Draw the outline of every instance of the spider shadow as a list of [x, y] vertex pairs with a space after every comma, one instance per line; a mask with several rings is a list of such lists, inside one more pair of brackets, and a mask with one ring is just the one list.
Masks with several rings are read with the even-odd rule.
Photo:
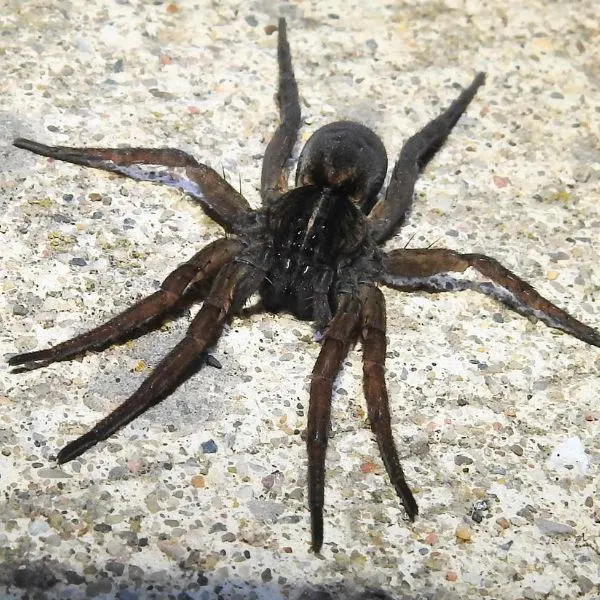
[[48, 599], [89, 597], [92, 592], [94, 597], [142, 600], [170, 597], [185, 600], [203, 600], [213, 597], [226, 599], [244, 597], [269, 598], [273, 600], [371, 600], [416, 600], [419, 596], [395, 596], [379, 587], [364, 587], [342, 582], [328, 585], [312, 584], [307, 582], [279, 584], [262, 581], [250, 581], [234, 577], [210, 579], [200, 570], [181, 568], [183, 573], [148, 572], [141, 578], [138, 573], [141, 569], [131, 570], [117, 561], [108, 561], [109, 569], [101, 569], [94, 575], [81, 575], [68, 564], [55, 559], [21, 560], [14, 556], [0, 565], [0, 593], [9, 597], [16, 592], [15, 597], [27, 597]]

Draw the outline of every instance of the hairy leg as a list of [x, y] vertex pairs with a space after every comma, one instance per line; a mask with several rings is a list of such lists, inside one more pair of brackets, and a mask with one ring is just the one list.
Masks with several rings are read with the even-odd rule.
[[[456, 291], [471, 289], [482, 292], [495, 298], [520, 314], [527, 316], [533, 315], [549, 326], [563, 331], [591, 345], [600, 346], [600, 333], [581, 322], [543, 297], [529, 284], [517, 276], [493, 258], [479, 254], [463, 254], [447, 249], [400, 249], [388, 253], [385, 258], [385, 271], [380, 281], [399, 290], [421, 290], [433, 292]], [[470, 266], [492, 282], [446, 281], [441, 274], [452, 272], [463, 272]]]
[[[164, 184], [178, 189], [186, 193], [199, 203], [206, 213], [229, 233], [238, 233], [251, 217], [252, 211], [244, 197], [211, 168], [199, 162], [192, 156], [178, 149], [124, 148], [79, 148], [59, 146], [47, 146], [28, 139], [19, 138], [13, 141], [13, 145], [40, 155], [71, 163], [116, 173], [136, 180]], [[184, 169], [184, 174], [163, 170], [157, 171], [153, 166]]]
[[277, 98], [280, 116], [280, 123], [264, 154], [261, 179], [261, 195], [264, 204], [269, 204], [282, 195], [287, 189], [287, 172], [286, 165], [291, 156], [300, 126], [301, 118], [298, 89], [293, 70], [290, 49], [287, 38], [286, 21], [281, 17], [279, 20], [278, 47], [279, 80]]
[[332, 393], [334, 380], [343, 360], [347, 354], [359, 320], [360, 304], [359, 300], [351, 296], [343, 295], [340, 300], [338, 309], [325, 331], [323, 345], [312, 373], [307, 428], [308, 472], [308, 487], [309, 507], [311, 516], [312, 548], [314, 552], [319, 552], [323, 542], [323, 517], [325, 470], [325, 461], [328, 439]]
[[392, 176], [384, 197], [378, 201], [368, 216], [371, 223], [371, 230], [375, 240], [380, 243], [387, 238], [401, 222], [410, 209], [412, 204], [415, 184], [421, 172], [429, 161], [446, 140], [455, 125], [474, 97], [479, 87], [483, 85], [485, 81], [484, 73], [479, 73], [471, 83], [450, 106], [447, 110], [429, 123], [405, 142], [392, 172]]
[[361, 334], [363, 346], [363, 386], [371, 429], [375, 435], [386, 470], [398, 496], [401, 500], [409, 518], [412, 522], [418, 513], [418, 507], [413, 495], [406, 482], [393, 438], [389, 406], [385, 380], [386, 328], [385, 300], [380, 290], [376, 287], [364, 285], [359, 289], [362, 303], [361, 324]]
[[207, 347], [216, 342], [227, 319], [257, 288], [263, 275], [262, 271], [246, 263], [231, 262], [223, 266], [216, 278], [208, 297], [192, 322], [183, 340], [176, 345], [156, 367], [151, 374], [141, 385], [136, 392], [88, 432], [67, 445], [59, 452], [57, 459], [59, 463], [65, 463], [79, 456], [100, 441], [105, 440], [122, 427], [165, 398], [194, 373]]
[[33, 370], [55, 362], [70, 359], [91, 349], [99, 349], [118, 341], [123, 342], [132, 337], [136, 331], [164, 319], [179, 303], [186, 289], [190, 286], [211, 279], [225, 263], [232, 259], [241, 249], [241, 243], [234, 239], [221, 238], [205, 247], [188, 261], [180, 266], [163, 281], [160, 290], [143, 299], [107, 322], [92, 330], [47, 349], [17, 355], [10, 358], [8, 364], [12, 366], [21, 365], [21, 370]]

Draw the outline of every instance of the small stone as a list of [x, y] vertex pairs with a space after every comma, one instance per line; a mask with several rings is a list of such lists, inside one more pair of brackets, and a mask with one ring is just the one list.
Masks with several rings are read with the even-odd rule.
[[482, 512], [478, 510], [474, 510], [471, 515], [472, 520], [476, 523], [480, 524], [483, 520], [484, 516]]
[[510, 527], [510, 521], [504, 517], [500, 517], [496, 519], [496, 523], [502, 528], [500, 529], [506, 529]]
[[438, 551], [432, 551], [426, 559], [425, 558], [424, 564], [427, 568], [433, 571], [440, 571], [448, 566], [449, 558], [447, 555]]
[[528, 522], [533, 523], [535, 519], [535, 514], [538, 511], [534, 507], [530, 505], [526, 505], [526, 506], [518, 510], [516, 514], [521, 517], [527, 520]]
[[69, 264], [73, 266], [86, 266], [87, 262], [85, 258], [81, 257], [75, 257], [71, 259]]
[[140, 567], [136, 565], [128, 565], [128, 569], [129, 579], [134, 580], [141, 580], [144, 576], [144, 570]]
[[545, 519], [540, 518], [535, 520], [535, 524], [540, 530], [542, 534], [549, 536], [564, 536], [571, 535], [575, 533], [575, 529], [569, 525]]
[[106, 578], [102, 578], [89, 584], [86, 589], [86, 596], [92, 598], [97, 597], [103, 595], [109, 595], [112, 590], [112, 584], [110, 580]]
[[117, 466], [112, 468], [109, 472], [108, 477], [109, 480], [118, 480], [123, 479], [127, 476], [128, 472], [126, 468], [121, 466]]
[[28, 314], [28, 310], [27, 309], [24, 305], [20, 304], [15, 304], [17, 305], [13, 305], [12, 310], [13, 314], [19, 316], [24, 316]]
[[179, 561], [183, 560], [187, 552], [185, 548], [178, 542], [171, 540], [161, 540], [156, 543], [158, 547], [165, 555], [174, 560]]
[[113, 573], [118, 576], [120, 576], [123, 574], [125, 566], [124, 564], [113, 560], [109, 560], [105, 565], [105, 569], [109, 572]]
[[522, 456], [524, 451], [523, 452], [523, 448], [520, 445], [516, 444], [514, 444], [510, 446], [510, 450], [516, 455], [518, 456]]
[[577, 583], [580, 588], [581, 595], [587, 594], [595, 589], [595, 584], [588, 578], [582, 575], [577, 578]]
[[221, 540], [224, 542], [233, 542], [237, 539], [235, 534], [231, 532], [227, 532], [221, 536]]
[[369, 40], [366, 40], [365, 44], [372, 53], [376, 52], [378, 48], [378, 45], [375, 39], [371, 38], [367, 39]]
[[456, 572], [452, 571], [448, 571], [446, 574], [446, 577], [445, 577], [447, 581], [453, 582], [457, 581], [458, 577], [458, 575]]
[[455, 464], [459, 466], [464, 465], [469, 465], [473, 463], [473, 459], [467, 456], [463, 455], [456, 455], [454, 460]]
[[472, 538], [472, 534], [470, 530], [467, 526], [463, 525], [459, 525], [456, 530], [455, 535], [458, 541], [462, 543], [470, 542]]
[[217, 451], [217, 446], [213, 439], [211, 439], [201, 444], [201, 448], [203, 453], [206, 454], [216, 453]]
[[79, 585], [85, 582], [85, 577], [74, 571], [70, 570], [65, 572], [65, 577], [68, 583], [74, 585]]
[[47, 533], [50, 529], [50, 527], [46, 520], [40, 517], [33, 519], [28, 527], [28, 531], [30, 535], [38, 535]]
[[272, 501], [260, 500], [250, 500], [247, 505], [252, 514], [259, 520], [267, 522], [273, 522], [283, 513], [286, 507], [284, 504]]
[[497, 465], [493, 465], [489, 467], [489, 473], [499, 475], [503, 476], [507, 474], [507, 469], [501, 466]]
[[227, 531], [227, 528], [225, 524], [219, 522], [215, 522], [210, 528], [209, 533], [212, 533], [220, 531]]
[[205, 486], [205, 480], [203, 476], [202, 475], [199, 475], [192, 477], [191, 482], [192, 487], [197, 488], [204, 488]]
[[507, 177], [497, 176], [499, 175], [494, 175], [493, 177], [493, 181], [497, 188], [503, 188], [507, 186], [510, 182], [510, 181]]
[[424, 540], [424, 543], [429, 545], [432, 546], [437, 543], [438, 539], [439, 539], [438, 535], [432, 532], [431, 532], [426, 535], [426, 536]]
[[261, 578], [264, 583], [268, 582], [272, 580], [273, 578], [272, 572], [270, 568], [266, 568], [261, 574]]
[[593, 507], [594, 503], [594, 501], [592, 496], [587, 496], [584, 502], [584, 503], [586, 507], [591, 508]]

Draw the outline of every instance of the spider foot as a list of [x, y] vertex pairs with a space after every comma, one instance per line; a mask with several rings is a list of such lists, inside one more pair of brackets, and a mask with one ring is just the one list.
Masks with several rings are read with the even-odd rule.
[[37, 351], [15, 355], [9, 358], [7, 362], [10, 367], [18, 367], [17, 369], [13, 369], [12, 373], [18, 373], [35, 370], [47, 366], [53, 362], [48, 354], [48, 350]]
[[323, 544], [324, 533], [323, 518], [323, 506], [314, 506], [310, 508], [311, 522], [311, 549], [315, 554], [319, 554]]
[[404, 508], [410, 521], [414, 522], [419, 510], [417, 503], [410, 489], [406, 483], [403, 482], [394, 486], [397, 494], [400, 498]]
[[71, 442], [61, 449], [56, 458], [58, 464], [63, 464], [76, 458], [95, 445], [100, 441], [95, 432], [92, 430]]

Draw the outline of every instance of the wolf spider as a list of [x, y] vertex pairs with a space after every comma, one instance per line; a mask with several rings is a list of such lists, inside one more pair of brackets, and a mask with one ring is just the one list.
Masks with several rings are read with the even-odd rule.
[[[172, 272], [157, 291], [101, 326], [50, 348], [13, 356], [8, 363], [27, 371], [129, 339], [142, 328], [156, 327], [169, 315], [201, 296], [203, 303], [183, 339], [166, 355], [135, 393], [89, 431], [63, 448], [57, 455], [58, 464], [69, 462], [112, 434], [170, 394], [207, 359], [206, 349], [216, 344], [225, 323], [238, 312], [253, 293], [258, 292], [265, 310], [273, 312], [285, 310], [324, 329], [322, 347], [312, 373], [306, 437], [308, 456], [308, 501], [311, 515], [312, 549], [318, 553], [322, 547], [325, 467], [333, 383], [345, 356], [357, 337], [362, 340], [364, 392], [370, 424], [388, 475], [411, 521], [418, 513], [417, 503], [405, 479], [392, 434], [384, 371], [386, 352], [386, 322], [384, 297], [378, 286], [383, 284], [402, 291], [440, 292], [473, 289], [492, 296], [520, 314], [530, 315], [591, 345], [600, 346], [600, 334], [538, 294], [533, 288], [491, 257], [436, 248], [383, 251], [379, 248], [403, 222], [411, 207], [416, 178], [443, 143], [485, 80], [481, 72], [447, 109], [404, 143], [384, 194], [379, 195], [387, 172], [387, 153], [377, 134], [361, 124], [344, 120], [326, 125], [314, 133], [300, 153], [294, 188], [288, 189], [288, 165], [301, 123], [301, 112], [284, 19], [280, 19], [277, 51], [279, 72], [278, 99], [280, 123], [265, 151], [260, 189], [263, 205], [254, 211], [243, 196], [215, 171], [178, 149], [50, 147], [27, 139], [16, 139], [13, 145], [47, 157], [115, 173], [138, 180], [166, 184], [188, 193], [228, 234], [217, 239]], [[471, 267], [488, 281], [472, 282], [448, 278], [446, 272], [464, 272]]]

